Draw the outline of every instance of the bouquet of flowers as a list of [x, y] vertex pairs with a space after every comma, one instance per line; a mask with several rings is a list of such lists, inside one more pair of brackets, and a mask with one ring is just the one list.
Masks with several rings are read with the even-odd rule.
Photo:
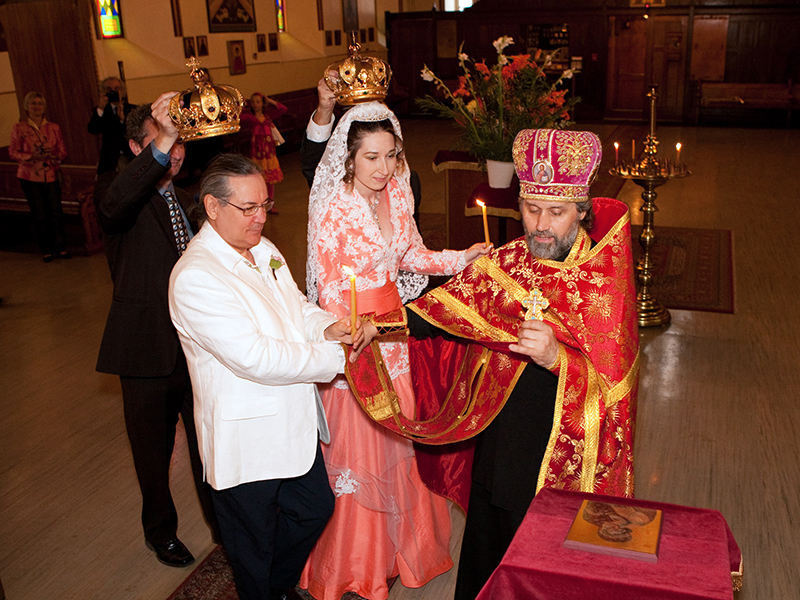
[[463, 75], [459, 77], [459, 87], [453, 92], [425, 65], [422, 71], [422, 78], [435, 84], [447, 101], [442, 101], [429, 95], [416, 101], [421, 107], [453, 119], [463, 132], [456, 147], [468, 151], [481, 160], [512, 161], [512, 147], [516, 134], [523, 129], [550, 128], [561, 129], [570, 124], [569, 111], [579, 99], [575, 98], [565, 99], [566, 89], [557, 89], [564, 80], [573, 77], [570, 70], [564, 70], [555, 82], [549, 82], [544, 69], [550, 65], [550, 57], [546, 56], [540, 65], [541, 49], [534, 56], [526, 55], [506, 56], [503, 52], [505, 48], [514, 43], [512, 38], [504, 36], [492, 43], [497, 52], [497, 63], [489, 67], [485, 61], [476, 62], [463, 52], [463, 42], [458, 56]]

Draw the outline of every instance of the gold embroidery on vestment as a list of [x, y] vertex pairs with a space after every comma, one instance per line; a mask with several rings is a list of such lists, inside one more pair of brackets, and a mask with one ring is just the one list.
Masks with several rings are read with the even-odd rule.
[[558, 386], [554, 406], [554, 414], [551, 432], [541, 465], [537, 482], [536, 494], [544, 485], [548, 474], [549, 468], [559, 434], [562, 418], [564, 408], [563, 403], [564, 401], [566, 381], [568, 377], [568, 368], [569, 360], [564, 346], [560, 344], [558, 352], [560, 357]]
[[586, 363], [588, 370], [588, 377], [586, 393], [584, 404], [584, 443], [583, 462], [580, 480], [581, 491], [588, 492], [594, 492], [595, 478], [599, 449], [600, 425], [600, 411], [601, 393], [598, 374], [590, 360], [586, 359]]

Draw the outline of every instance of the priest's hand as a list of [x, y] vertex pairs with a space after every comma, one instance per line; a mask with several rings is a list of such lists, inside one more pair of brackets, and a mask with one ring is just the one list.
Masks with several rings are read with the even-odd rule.
[[522, 323], [519, 332], [519, 343], [509, 345], [509, 350], [529, 357], [537, 364], [545, 368], [551, 367], [555, 362], [558, 356], [559, 343], [551, 326], [539, 320], [527, 320]]

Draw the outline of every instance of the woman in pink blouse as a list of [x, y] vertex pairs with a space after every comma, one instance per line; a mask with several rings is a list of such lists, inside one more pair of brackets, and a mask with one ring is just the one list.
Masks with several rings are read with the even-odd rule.
[[[277, 145], [273, 131], [274, 126], [273, 121], [282, 115], [287, 111], [287, 107], [279, 102], [271, 99], [259, 92], [254, 92], [249, 101], [249, 111], [245, 111], [241, 117], [242, 126], [252, 129], [252, 136], [249, 155], [262, 169], [262, 175], [267, 185], [268, 198], [274, 201], [274, 184], [281, 182], [284, 178], [278, 160], [276, 150]], [[277, 215], [277, 210], [273, 207], [269, 212]]]
[[27, 113], [27, 120], [18, 122], [13, 126], [9, 151], [10, 157], [19, 162], [17, 173], [33, 217], [37, 242], [43, 255], [44, 262], [50, 262], [56, 257], [69, 258], [70, 254], [66, 251], [60, 186], [58, 176], [60, 164], [67, 154], [59, 126], [46, 120], [44, 116], [46, 105], [44, 97], [39, 92], [29, 92], [24, 98], [24, 107]]
[[[409, 169], [403, 156], [401, 128], [395, 116], [383, 103], [373, 102], [354, 106], [340, 119], [316, 171], [309, 204], [307, 291], [310, 299], [339, 318], [350, 314], [350, 282], [345, 266], [355, 271], [359, 314], [390, 312], [418, 295], [427, 284], [427, 275], [452, 275], [489, 250], [482, 242], [465, 251], [430, 251], [424, 245], [413, 218], [414, 205], [409, 183]], [[339, 600], [346, 591], [371, 600], [386, 600], [391, 580], [399, 576], [403, 585], [418, 588], [453, 566], [449, 552], [450, 520], [446, 500], [427, 489], [419, 477], [412, 442], [381, 427], [362, 411], [342, 375], [329, 384], [319, 386], [331, 433], [331, 443], [322, 446], [331, 485], [337, 498], [334, 513], [306, 564], [300, 583], [316, 600]], [[407, 345], [399, 342], [382, 343], [383, 355], [406, 414], [414, 414], [413, 406], [405, 406], [404, 398], [413, 402]]]

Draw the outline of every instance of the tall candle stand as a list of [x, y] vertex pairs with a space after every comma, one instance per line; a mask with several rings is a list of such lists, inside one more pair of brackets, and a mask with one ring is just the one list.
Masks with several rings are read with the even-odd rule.
[[655, 204], [656, 194], [655, 189], [671, 179], [686, 177], [691, 174], [686, 165], [680, 161], [679, 154], [675, 162], [667, 158], [662, 159], [657, 156], [657, 147], [659, 143], [655, 135], [657, 86], [652, 84], [646, 96], [650, 99], [650, 111], [649, 134], [644, 141], [644, 156], [638, 161], [632, 156], [630, 161], [625, 160], [617, 161], [614, 168], [609, 171], [611, 175], [625, 179], [629, 179], [645, 189], [641, 195], [644, 202], [640, 209], [643, 213], [643, 225], [639, 240], [643, 250], [643, 254], [636, 266], [639, 284], [639, 290], [637, 294], [637, 306], [638, 326], [643, 327], [666, 325], [670, 323], [671, 317], [669, 312], [655, 297], [650, 289], [653, 279], [653, 262], [651, 258], [651, 248], [655, 245], [654, 216], [658, 209]]

